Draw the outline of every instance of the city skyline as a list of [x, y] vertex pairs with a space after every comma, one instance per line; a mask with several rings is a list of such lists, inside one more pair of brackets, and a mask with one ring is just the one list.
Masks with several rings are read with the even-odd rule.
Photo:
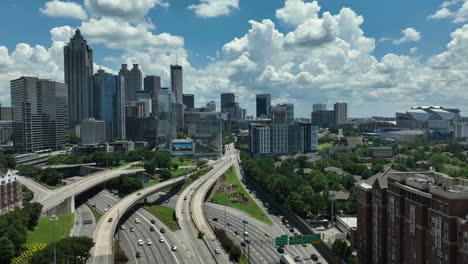
[[[219, 104], [219, 93], [234, 91], [251, 115], [255, 115], [255, 94], [272, 93], [273, 103], [294, 103], [297, 117], [309, 117], [313, 103], [326, 103], [330, 106], [335, 102], [348, 101], [350, 118], [375, 115], [391, 116], [393, 112], [417, 105], [452, 105], [461, 109], [463, 116], [467, 113], [462, 100], [466, 94], [463, 82], [447, 72], [462, 74], [466, 65], [462, 52], [468, 28], [464, 26], [464, 1], [451, 1], [446, 4], [431, 3], [403, 5], [403, 1], [396, 1], [387, 9], [375, 7], [371, 2], [351, 3], [303, 2], [299, 0], [273, 1], [260, 12], [246, 16], [257, 4], [239, 1], [216, 12], [207, 12], [197, 1], [182, 3], [147, 1], [139, 8], [123, 5], [117, 11], [95, 0], [70, 2], [56, 1], [27, 4], [26, 13], [33, 19], [40, 19], [41, 23], [32, 23], [37, 32], [28, 37], [4, 33], [1, 61], [6, 62], [6, 71], [0, 72], [0, 104], [9, 105], [9, 80], [25, 76], [36, 76], [63, 82], [63, 56], [60, 51], [78, 26], [94, 50], [95, 71], [100, 68], [115, 74], [123, 63], [139, 63], [144, 75], [160, 75], [164, 86], [170, 86], [170, 64], [179, 64], [184, 67], [184, 92], [197, 94], [197, 107], [213, 100]], [[169, 23], [168, 17], [179, 13], [193, 24], [196, 33], [204, 27], [212, 32], [207, 41], [201, 41], [177, 23]], [[387, 24], [389, 16], [397, 14], [396, 9], [403, 14], [412, 13], [411, 19]], [[232, 33], [225, 32], [216, 25], [228, 21], [237, 23]], [[264, 41], [263, 37], [277, 39], [277, 46], [270, 43], [261, 50], [255, 41]], [[25, 3], [15, 3], [16, 6], [6, 5], [4, 11], [12, 14]], [[321, 34], [314, 36], [305, 31], [307, 25]], [[303, 10], [301, 16], [291, 19], [294, 10]], [[81, 12], [66, 12], [71, 5]], [[58, 3], [64, 4], [63, 9], [54, 8]], [[268, 53], [276, 53], [282, 56], [264, 56]], [[305, 47], [311, 54], [303, 56]], [[326, 54], [326, 50], [332, 51], [335, 55]], [[11, 15], [6, 13], [3, 19], [8, 19]], [[345, 78], [344, 71], [352, 74]], [[385, 30], [379, 31], [377, 26], [382, 26]], [[302, 40], [305, 46], [297, 46]], [[339, 43], [346, 44], [344, 49]], [[206, 36], [206, 31], [199, 36]]]

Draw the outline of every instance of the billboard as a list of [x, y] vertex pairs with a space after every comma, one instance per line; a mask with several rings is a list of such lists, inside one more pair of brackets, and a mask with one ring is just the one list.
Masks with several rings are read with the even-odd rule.
[[193, 142], [173, 142], [172, 145], [172, 151], [175, 152], [181, 151], [185, 152], [189, 151], [193, 151]]

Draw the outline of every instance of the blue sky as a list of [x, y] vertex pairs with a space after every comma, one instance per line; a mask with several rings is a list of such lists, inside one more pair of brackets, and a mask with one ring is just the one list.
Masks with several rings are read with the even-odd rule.
[[[463, 101], [454, 93], [461, 91], [466, 95], [465, 69], [455, 60], [466, 61], [466, 54], [462, 52], [466, 40], [464, 27], [468, 17], [468, 5], [465, 0], [438, 1], [432, 0], [419, 1], [325, 0], [316, 2], [297, 0], [181, 0], [176, 1], [148, 0], [75, 0], [61, 1], [3, 0], [0, 12], [0, 47], [4, 47], [3, 57], [0, 48], [0, 65], [7, 65], [0, 73], [0, 103], [9, 104], [9, 80], [24, 75], [37, 75], [41, 77], [63, 80], [60, 50], [76, 27], [80, 27], [93, 49], [96, 66], [117, 72], [121, 63], [140, 63], [145, 74], [160, 74], [166, 81], [169, 63], [174, 63], [176, 54], [184, 68], [185, 90], [196, 94], [197, 105], [201, 105], [212, 99], [218, 100], [220, 92], [233, 91], [238, 93], [242, 104], [253, 114], [254, 93], [272, 92], [275, 103], [288, 101], [297, 104], [296, 116], [310, 116], [311, 104], [317, 102], [349, 101], [351, 116], [392, 115], [394, 111], [418, 104], [451, 105], [463, 109]], [[290, 22], [298, 17], [287, 5], [308, 11], [298, 21]], [[46, 63], [47, 67], [39, 67], [39, 63]], [[446, 47], [452, 41], [453, 47]], [[27, 44], [18, 47], [19, 42]], [[332, 16], [324, 15], [328, 11]]]

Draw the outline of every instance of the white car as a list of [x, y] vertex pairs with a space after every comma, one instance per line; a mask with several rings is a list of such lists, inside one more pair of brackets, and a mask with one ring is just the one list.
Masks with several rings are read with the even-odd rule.
[[141, 239], [138, 240], [138, 245], [141, 246], [143, 245], [143, 240]]
[[152, 243], [153, 242], [149, 239], [147, 239], [146, 242], [147, 245], [151, 245]]
[[108, 208], [105, 208], [104, 211], [107, 212], [108, 210]]
[[173, 251], [177, 251], [177, 247], [174, 245], [172, 245], [171, 250]]
[[185, 213], [185, 210], [182, 210], [182, 213]]
[[138, 223], [136, 224], [140, 223], [140, 222], [139, 218], [135, 218], [135, 223]]
[[247, 237], [248, 236], [249, 236], [248, 232], [246, 231], [242, 234]]
[[121, 225], [120, 228], [121, 230], [125, 230], [125, 226], [123, 225]]
[[216, 250], [215, 248], [215, 253], [218, 254], [222, 253], [221, 252], [221, 251], [218, 247]]
[[162, 236], [159, 238], [159, 242], [163, 243], [164, 242], [165, 242], [164, 238]]

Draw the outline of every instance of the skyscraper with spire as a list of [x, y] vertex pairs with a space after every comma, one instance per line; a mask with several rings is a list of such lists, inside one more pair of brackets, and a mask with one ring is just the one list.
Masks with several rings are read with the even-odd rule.
[[91, 79], [93, 72], [93, 50], [88, 46], [86, 41], [81, 34], [80, 30], [76, 29], [75, 34], [64, 48], [64, 78], [68, 91], [69, 124], [69, 127], [72, 132], [77, 130], [77, 126], [81, 124], [81, 121], [90, 117], [90, 112], [89, 95]]
[[177, 65], [171, 65], [170, 68], [171, 85], [171, 89], [175, 96], [176, 102], [179, 103], [183, 103], [183, 81], [182, 66], [175, 64]]

